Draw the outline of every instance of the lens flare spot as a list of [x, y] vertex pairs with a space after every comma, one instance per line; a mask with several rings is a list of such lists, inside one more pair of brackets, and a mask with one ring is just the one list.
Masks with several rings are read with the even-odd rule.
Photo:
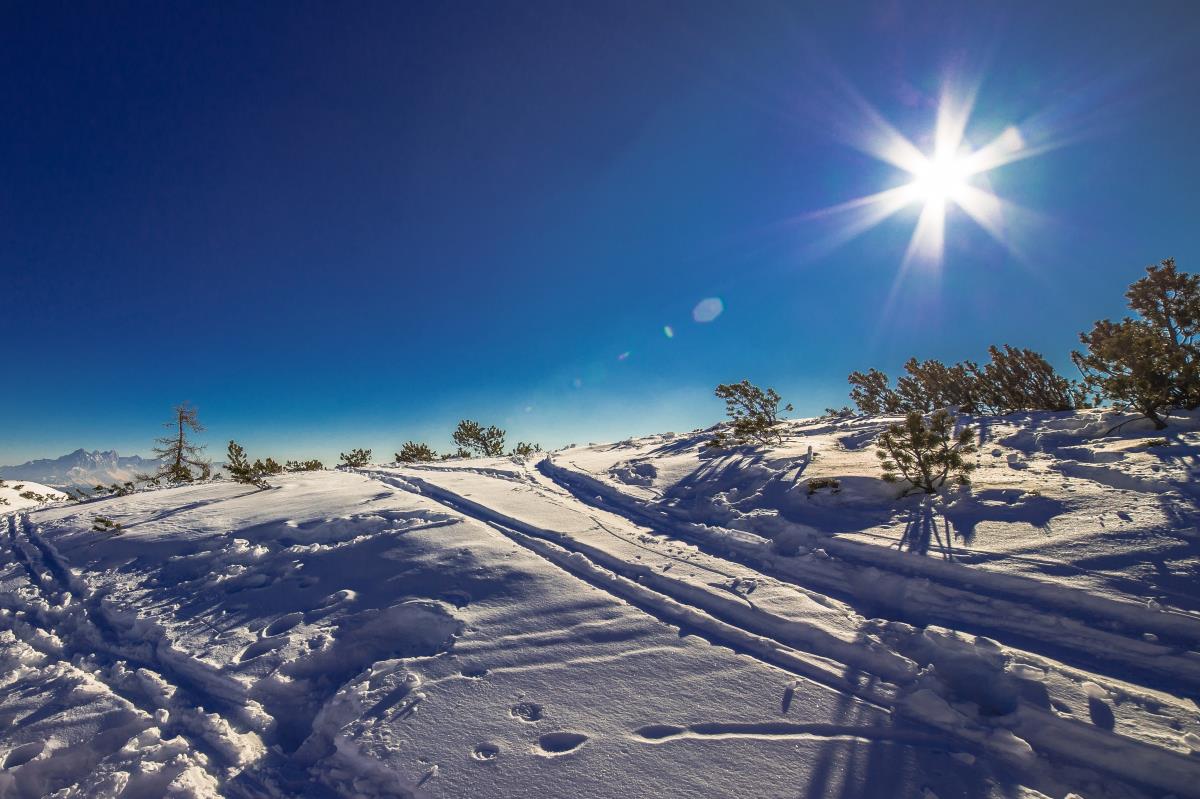
[[624, 361], [629, 358], [631, 353], [629, 351], [625, 351], [618, 355], [617, 358], [618, 361]]
[[713, 297], [701, 300], [694, 308], [692, 312], [693, 320], [699, 323], [707, 323], [711, 322], [721, 315], [724, 309], [723, 301], [719, 298]]
[[673, 329], [670, 325], [665, 325], [663, 331], [665, 336], [670, 339], [674, 337], [675, 333]]

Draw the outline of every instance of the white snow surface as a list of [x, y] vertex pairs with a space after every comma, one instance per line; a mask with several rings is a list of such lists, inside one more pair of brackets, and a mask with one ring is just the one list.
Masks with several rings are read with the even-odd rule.
[[29, 509], [52, 502], [58, 502], [66, 499], [67, 495], [61, 491], [39, 483], [19, 480], [8, 480], [0, 479], [0, 513]]
[[281, 475], [267, 491], [223, 481], [49, 507], [0, 508], [0, 797], [941, 797], [1200, 797], [1200, 608], [1196, 473], [1200, 423], [1186, 416], [1158, 434], [1133, 424], [1104, 436], [1121, 417], [1095, 411], [986, 419], [973, 486], [905, 500], [880, 478], [872, 441], [887, 420], [855, 418], [788, 421], [781, 447], [709, 451], [707, 430], [572, 448], [531, 459], [479, 459]]

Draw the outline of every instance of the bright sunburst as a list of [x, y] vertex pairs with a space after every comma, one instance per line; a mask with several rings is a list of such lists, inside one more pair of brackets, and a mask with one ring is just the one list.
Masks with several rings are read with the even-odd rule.
[[983, 147], [972, 149], [966, 140], [965, 131], [972, 105], [971, 100], [956, 101], [947, 93], [939, 104], [931, 151], [923, 152], [868, 107], [859, 138], [852, 143], [867, 153], [906, 172], [912, 179], [903, 185], [828, 208], [809, 216], [837, 216], [843, 218], [834, 243], [844, 242], [877, 225], [903, 209], [918, 205], [921, 210], [903, 260], [902, 271], [915, 262], [940, 265], [944, 255], [946, 215], [954, 207], [961, 209], [1000, 243], [1010, 247], [1006, 218], [1022, 210], [993, 194], [986, 172], [1030, 154], [1017, 127], [1010, 127]]

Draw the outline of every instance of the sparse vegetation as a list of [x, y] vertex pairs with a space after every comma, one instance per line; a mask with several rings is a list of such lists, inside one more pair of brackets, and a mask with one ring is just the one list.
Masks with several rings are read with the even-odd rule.
[[437, 453], [425, 443], [419, 443], [411, 441], [407, 441], [402, 446], [400, 450], [395, 456], [395, 461], [402, 463], [429, 462], [436, 461], [439, 457]]
[[269, 475], [276, 475], [280, 474], [284, 471], [284, 467], [272, 458], [268, 457], [265, 461], [256, 459], [254, 468], [262, 474]]
[[452, 436], [452, 440], [459, 449], [459, 453], [465, 453], [468, 458], [472, 453], [484, 457], [495, 457], [502, 456], [504, 452], [505, 431], [494, 426], [484, 427], [477, 422], [465, 419], [460, 421]]
[[820, 477], [818, 478], [813, 478], [807, 481], [807, 495], [811, 496], [821, 489], [829, 488], [833, 494], [840, 493], [840, 480], [832, 477]]
[[287, 472], [319, 471], [325, 468], [323, 462], [317, 459], [302, 460], [304, 461], [288, 460], [283, 468]]
[[173, 435], [165, 436], [156, 440], [158, 446], [153, 448], [154, 455], [165, 462], [156, 475], [173, 484], [189, 483], [211, 477], [211, 463], [201, 455], [204, 446], [193, 443], [187, 436], [189, 431], [195, 433], [203, 432], [204, 428], [199, 422], [196, 409], [187, 403], [183, 403], [174, 407], [174, 418], [163, 426], [176, 431]]
[[886, 373], [875, 369], [850, 373], [851, 398], [862, 413], [872, 415], [889, 415], [916, 412], [924, 414], [942, 408], [955, 408], [964, 413], [1006, 414], [1022, 411], [1044, 410], [1057, 411], [1088, 407], [1086, 392], [1080, 385], [1058, 374], [1045, 358], [1035, 351], [1005, 345], [989, 347], [990, 361], [982, 366], [970, 360], [948, 366], [934, 359], [923, 361], [912, 358], [904, 365], [905, 375], [899, 378], [893, 388]]
[[1098, 320], [1091, 331], [1079, 335], [1088, 351], [1072, 353], [1072, 358], [1084, 376], [1087, 386], [1120, 406], [1130, 408], [1153, 422], [1156, 429], [1166, 428], [1165, 413], [1172, 408], [1194, 409], [1200, 405], [1200, 307], [1200, 276], [1179, 272], [1173, 259], [1168, 258], [1158, 266], [1147, 267], [1147, 275], [1131, 285], [1126, 294], [1129, 306], [1137, 315], [1118, 321]]
[[118, 533], [122, 530], [122, 525], [105, 516], [96, 516], [93, 521], [92, 530], [99, 532], [111, 532]]
[[528, 457], [543, 450], [539, 444], [520, 441], [516, 444], [510, 452], [511, 456], [523, 457]]
[[[781, 396], [771, 388], [764, 390], [745, 380], [739, 383], [719, 384], [715, 390], [716, 396], [725, 401], [727, 414], [732, 422], [729, 430], [717, 433], [707, 446], [714, 448], [721, 448], [751, 444], [762, 445], [781, 444], [783, 439], [778, 429]], [[794, 408], [789, 404], [781, 409], [790, 412]]]
[[231, 439], [228, 444], [226, 469], [231, 477], [235, 482], [254, 485], [261, 489], [266, 489], [270, 487], [266, 480], [262, 462], [257, 460], [255, 464], [250, 464], [244, 448], [235, 441]]
[[919, 490], [929, 494], [936, 493], [950, 478], [961, 484], [969, 484], [969, 474], [977, 465], [966, 458], [977, 451], [974, 429], [967, 425], [955, 433], [955, 417], [943, 409], [939, 409], [927, 417], [915, 410], [908, 413], [904, 422], [891, 425], [877, 438], [877, 453], [884, 471], [883, 479], [889, 482], [906, 481], [909, 485], [900, 496]]
[[362, 467], [368, 465], [371, 459], [372, 453], [371, 449], [356, 448], [347, 453], [340, 453], [339, 458], [343, 465], [350, 467]]
[[889, 379], [886, 373], [872, 368], [865, 373], [856, 371], [851, 373], [848, 379], [851, 386], [850, 397], [862, 414], [870, 415], [888, 415], [897, 413], [901, 411], [899, 398], [889, 385]]
[[[93, 491], [95, 496], [125, 496], [134, 493], [136, 487], [134, 483], [130, 481], [119, 484], [115, 482], [107, 486], [100, 484], [94, 486]], [[81, 495], [83, 494], [81, 489]]]

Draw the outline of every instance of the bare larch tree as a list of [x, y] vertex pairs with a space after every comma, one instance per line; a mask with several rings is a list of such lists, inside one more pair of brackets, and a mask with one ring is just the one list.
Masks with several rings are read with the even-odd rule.
[[211, 474], [211, 463], [200, 454], [205, 447], [194, 443], [187, 438], [188, 431], [196, 433], [203, 432], [204, 428], [198, 420], [197, 410], [186, 402], [175, 406], [173, 419], [163, 425], [175, 432], [157, 439], [153, 452], [163, 462], [159, 469], [157, 476], [171, 483], [187, 483], [199, 479], [207, 479]]

